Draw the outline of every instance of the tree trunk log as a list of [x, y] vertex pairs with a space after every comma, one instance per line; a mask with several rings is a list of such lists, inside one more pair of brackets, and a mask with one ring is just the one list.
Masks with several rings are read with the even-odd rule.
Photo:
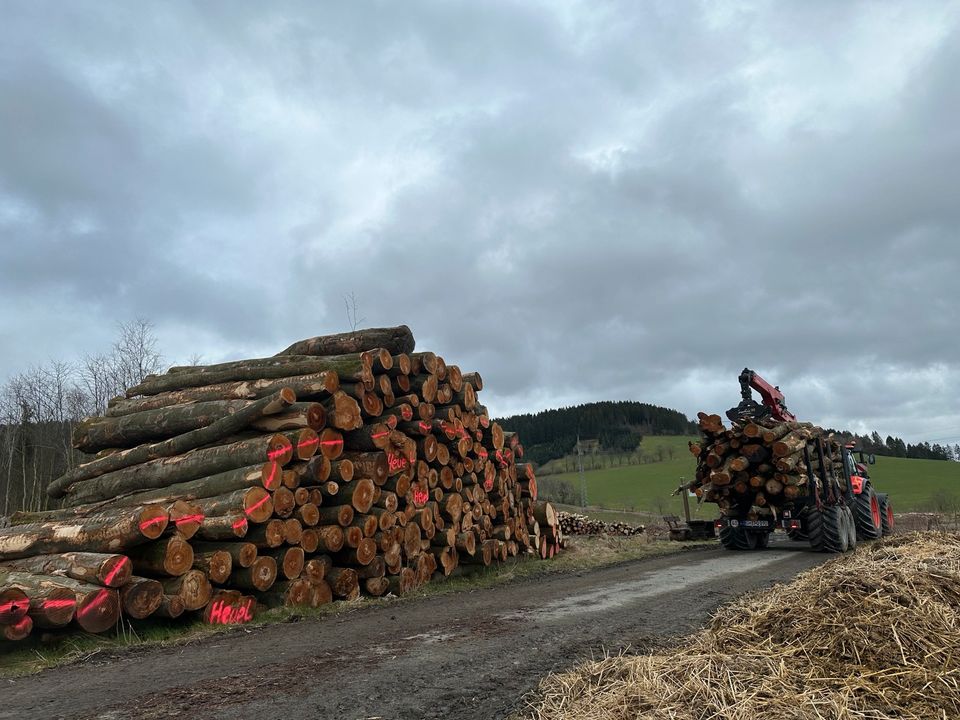
[[178, 536], [173, 536], [157, 540], [127, 551], [132, 563], [135, 572], [176, 577], [185, 574], [193, 565], [193, 550], [191, 545]]
[[151, 461], [76, 483], [65, 490], [71, 505], [107, 500], [126, 493], [165, 487], [273, 460], [283, 466], [289, 462], [293, 454], [293, 444], [282, 434], [262, 436], [225, 445], [192, 450], [182, 455]]
[[336, 372], [322, 372], [314, 374], [249, 381], [239, 381], [192, 388], [139, 398], [115, 398], [111, 400], [105, 415], [109, 417], [119, 417], [133, 413], [191, 403], [221, 400], [253, 400], [263, 398], [276, 392], [285, 387], [291, 388], [299, 399], [306, 400], [322, 400], [339, 390], [339, 380]]
[[[18, 571], [0, 567], [0, 587], [15, 591], [17, 612], [6, 612], [14, 622], [23, 617], [22, 612], [24, 606], [32, 621], [34, 626], [41, 628], [53, 628], [66, 626], [73, 618], [78, 605], [78, 599], [74, 590], [59, 583], [56, 576]], [[26, 596], [28, 600], [19, 596]]]
[[132, 564], [126, 555], [83, 552], [67, 552], [69, 553], [40, 555], [7, 561], [6, 566], [20, 571], [53, 576], [64, 576], [90, 583], [112, 588], [121, 587], [129, 581], [132, 575]]
[[237, 539], [245, 537], [249, 529], [249, 522], [244, 514], [233, 514], [221, 516], [205, 516], [197, 535], [200, 539], [212, 541]]
[[222, 584], [226, 582], [232, 570], [233, 562], [230, 553], [222, 549], [200, 552], [195, 545], [193, 567], [205, 573], [212, 583]]
[[0, 561], [22, 558], [40, 554], [53, 554], [71, 551], [100, 552], [116, 552], [148, 541], [160, 536], [169, 521], [166, 512], [158, 505], [149, 505], [141, 508], [114, 509], [86, 518], [21, 525], [0, 529]]
[[77, 482], [153, 460], [182, 454], [199, 447], [212, 444], [246, 427], [254, 420], [262, 416], [279, 412], [297, 401], [294, 392], [286, 387], [273, 395], [260, 399], [237, 412], [211, 424], [155, 444], [141, 446], [112, 454], [77, 467], [53, 481], [47, 489], [48, 495], [55, 498], [62, 497], [66, 488]]
[[[132, 577], [129, 583], [120, 589], [120, 600], [124, 614], [135, 619], [143, 619], [152, 615], [158, 610], [163, 603], [163, 585], [157, 580], [140, 577]], [[171, 610], [175, 611], [176, 607]]]
[[183, 575], [169, 580], [162, 581], [164, 592], [171, 595], [177, 595], [182, 600], [187, 611], [198, 610], [207, 605], [211, 598], [213, 591], [211, 584], [205, 573], [200, 570], [191, 570]]
[[273, 557], [265, 556], [259, 556], [249, 568], [235, 568], [231, 574], [228, 584], [232, 587], [263, 591], [269, 590], [277, 578], [277, 564]]
[[117, 417], [91, 417], [83, 420], [75, 426], [72, 436], [73, 447], [87, 453], [94, 453], [105, 448], [129, 447], [176, 436], [210, 425], [249, 406], [252, 401], [242, 400], [219, 400], [160, 408]]
[[314, 355], [325, 356], [357, 353], [382, 348], [394, 355], [413, 353], [415, 341], [409, 328], [405, 325], [392, 328], [374, 328], [357, 330], [340, 334], [314, 337], [294, 343], [276, 355]]
[[256, 611], [257, 604], [255, 598], [241, 594], [237, 591], [229, 590], [220, 590], [212, 594], [210, 601], [204, 608], [201, 614], [202, 621], [209, 624], [224, 625], [242, 624], [252, 620]]

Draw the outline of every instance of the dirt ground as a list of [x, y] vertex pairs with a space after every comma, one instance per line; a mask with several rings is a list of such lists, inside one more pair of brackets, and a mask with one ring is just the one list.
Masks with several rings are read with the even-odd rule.
[[159, 718], [196, 717], [238, 720], [342, 718], [346, 719], [503, 718], [522, 706], [522, 699], [546, 673], [610, 650], [642, 649], [701, 625], [717, 606], [742, 593], [788, 579], [828, 558], [785, 542], [764, 553], [739, 554], [712, 549], [626, 563], [604, 569], [532, 579], [498, 587], [362, 609], [326, 619], [279, 624], [216, 637], [180, 647], [131, 650], [19, 679], [0, 680], [0, 718], [18, 720], [38, 718]]

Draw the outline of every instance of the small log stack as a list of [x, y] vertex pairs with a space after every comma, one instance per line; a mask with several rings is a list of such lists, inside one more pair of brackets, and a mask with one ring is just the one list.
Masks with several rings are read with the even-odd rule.
[[821, 428], [803, 422], [781, 422], [770, 419], [760, 421], [740, 420], [727, 429], [719, 415], [700, 412], [698, 418], [703, 440], [689, 443], [690, 452], [697, 458], [696, 474], [691, 489], [701, 501], [716, 503], [723, 516], [745, 514], [750, 519], [778, 519], [783, 508], [796, 499], [812, 493], [811, 479], [819, 490], [822, 484], [820, 468], [808, 468], [807, 458], [818, 457], [814, 446], [822, 442], [824, 449], [824, 469], [828, 475], [841, 472], [840, 445]]
[[260, 605], [316, 605], [368, 595], [403, 594], [465, 566], [486, 566], [521, 553], [550, 558], [561, 548], [562, 530], [552, 505], [537, 501], [536, 478], [517, 435], [503, 431], [476, 398], [483, 384], [479, 373], [466, 373], [432, 352], [415, 352], [411, 330], [402, 325], [302, 340], [273, 357], [170, 369], [165, 374], [149, 377], [111, 402], [104, 417], [87, 418], [74, 429], [74, 446], [93, 457], [53, 482], [47, 492], [62, 501], [62, 509], [13, 515], [10, 527], [0, 529], [0, 634], [11, 641], [28, 636], [33, 628], [77, 627], [98, 633], [116, 625], [119, 618], [198, 616], [211, 623], [247, 622]]
[[559, 525], [564, 535], [602, 535], [633, 536], [643, 534], [645, 529], [643, 525], [634, 526], [623, 522], [607, 522], [576, 513], [568, 513], [560, 511], [558, 515]]

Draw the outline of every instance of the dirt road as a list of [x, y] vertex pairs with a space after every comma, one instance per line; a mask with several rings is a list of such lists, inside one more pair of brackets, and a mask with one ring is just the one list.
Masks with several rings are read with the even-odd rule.
[[242, 720], [343, 718], [347, 719], [504, 718], [545, 673], [607, 650], [646, 647], [664, 636], [685, 632], [703, 623], [717, 606], [741, 593], [782, 581], [828, 558], [786, 543], [759, 555], [730, 553], [713, 549], [628, 563], [599, 570], [520, 582], [505, 586], [360, 610], [329, 619], [283, 624], [224, 636], [177, 648], [133, 651], [16, 680], [0, 680], [0, 718], [19, 720], [38, 718], [158, 718], [195, 717]]

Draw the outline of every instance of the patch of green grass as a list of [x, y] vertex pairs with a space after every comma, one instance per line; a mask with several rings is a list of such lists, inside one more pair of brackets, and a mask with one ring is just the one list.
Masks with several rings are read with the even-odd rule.
[[[689, 441], [699, 439], [692, 436], [648, 436], [642, 440], [637, 450], [632, 453], [620, 453], [610, 454], [600, 453], [596, 455], [584, 454], [583, 461], [585, 471], [610, 468], [624, 467], [628, 465], [651, 464], [690, 457], [688, 446]], [[539, 474], [555, 477], [559, 474], [576, 472], [578, 465], [578, 458], [575, 452], [562, 458], [554, 459], [541, 466]]]
[[960, 463], [944, 461], [898, 458], [877, 456], [875, 465], [869, 467], [871, 480], [879, 491], [889, 493], [896, 512], [915, 511], [960, 512]]
[[228, 634], [276, 623], [320, 618], [397, 602], [496, 586], [514, 581], [560, 573], [603, 567], [627, 561], [681, 552], [711, 543], [673, 543], [650, 540], [643, 535], [632, 537], [573, 537], [568, 539], [568, 547], [550, 561], [541, 561], [531, 556], [520, 556], [490, 567], [470, 566], [466, 574], [434, 581], [401, 598], [362, 598], [355, 601], [333, 603], [317, 608], [275, 608], [259, 612], [252, 623], [241, 626], [219, 626], [188, 619], [125, 622], [113, 632], [97, 635], [78, 632], [51, 634], [44, 640], [36, 635], [20, 643], [0, 643], [0, 677], [15, 677], [132, 648], [162, 647], [199, 641], [214, 634]]

